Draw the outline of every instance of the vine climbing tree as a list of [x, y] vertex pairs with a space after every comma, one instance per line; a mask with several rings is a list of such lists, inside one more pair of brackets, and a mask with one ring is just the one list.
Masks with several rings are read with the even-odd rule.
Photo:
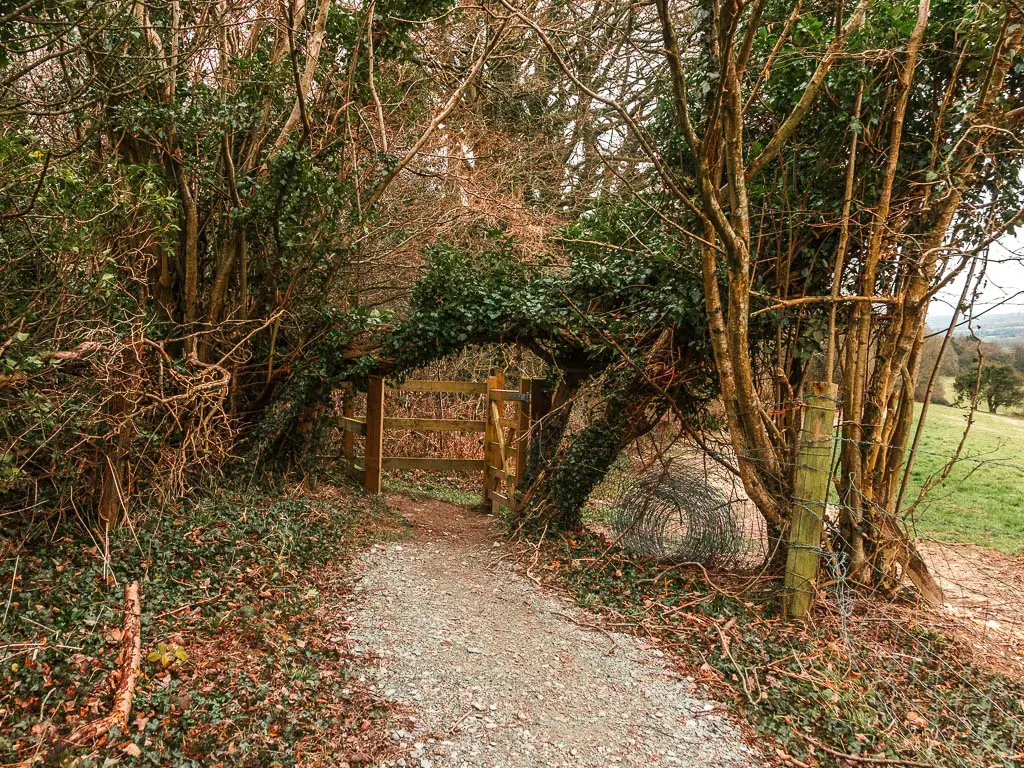
[[[426, 274], [415, 287], [408, 315], [359, 361], [360, 369], [400, 374], [475, 345], [516, 344], [527, 348], [548, 364], [556, 379], [551, 414], [533, 440], [545, 448], [526, 472], [520, 513], [526, 520], [556, 530], [578, 526], [583, 505], [622, 449], [649, 431], [669, 410], [696, 429], [715, 424], [707, 409], [718, 393], [708, 338], [703, 326], [703, 298], [695, 281], [697, 265], [674, 238], [666, 237], [659, 218], [645, 205], [627, 203], [594, 210], [566, 232], [562, 262], [525, 263], [516, 256], [513, 240], [492, 232], [489, 248], [476, 255], [454, 247], [434, 248]], [[600, 403], [586, 428], [568, 435], [565, 429], [577, 394], [585, 385]], [[343, 360], [339, 370], [355, 370]]]

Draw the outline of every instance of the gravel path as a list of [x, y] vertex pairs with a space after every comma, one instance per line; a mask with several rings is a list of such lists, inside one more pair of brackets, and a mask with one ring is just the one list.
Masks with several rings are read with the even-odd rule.
[[413, 524], [414, 540], [398, 544], [377, 545], [362, 556], [362, 576], [353, 599], [351, 641], [356, 653], [366, 655], [365, 680], [410, 710], [416, 731], [396, 730], [392, 738], [410, 748], [406, 755], [384, 765], [436, 768], [443, 766], [746, 766], [760, 762], [723, 715], [723, 706], [699, 697], [692, 682], [669, 671], [659, 650], [645, 650], [639, 639], [598, 629], [598, 620], [564, 600], [546, 594], [498, 559], [504, 548], [494, 540], [486, 518], [452, 505], [397, 497], [391, 500]]

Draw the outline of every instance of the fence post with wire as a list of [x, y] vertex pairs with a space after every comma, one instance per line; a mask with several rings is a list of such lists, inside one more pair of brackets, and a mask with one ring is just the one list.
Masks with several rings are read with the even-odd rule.
[[805, 617], [813, 603], [820, 558], [822, 532], [827, 501], [834, 433], [834, 420], [838, 390], [837, 385], [829, 382], [814, 382], [809, 385], [803, 422], [797, 450], [792, 502], [792, 509], [785, 575], [785, 613], [793, 618]]

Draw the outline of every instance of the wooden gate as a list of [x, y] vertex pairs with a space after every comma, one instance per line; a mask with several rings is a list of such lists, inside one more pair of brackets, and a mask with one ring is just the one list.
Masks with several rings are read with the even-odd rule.
[[[496, 513], [501, 506], [514, 506], [515, 488], [526, 462], [530, 424], [544, 414], [531, 414], [531, 392], [539, 383], [527, 378], [521, 379], [519, 390], [504, 389], [504, 374], [495, 371], [485, 382], [430, 380], [411, 380], [389, 387], [382, 377], [370, 377], [367, 395], [366, 416], [355, 417], [352, 396], [343, 399], [343, 454], [350, 464], [350, 473], [372, 494], [380, 494], [383, 469], [411, 469], [440, 472], [469, 471], [482, 473], [484, 506]], [[474, 459], [463, 459], [432, 456], [383, 456], [383, 437], [386, 430], [477, 432], [484, 434], [483, 457]], [[385, 395], [386, 391], [476, 394], [485, 396], [484, 419], [384, 418]], [[355, 435], [365, 436], [365, 452], [361, 457], [355, 455]]]

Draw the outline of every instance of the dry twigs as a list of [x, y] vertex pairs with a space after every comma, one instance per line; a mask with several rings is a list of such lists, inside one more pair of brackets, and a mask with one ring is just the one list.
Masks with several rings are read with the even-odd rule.
[[847, 754], [831, 748], [808, 734], [800, 734], [804, 739], [819, 749], [837, 758], [861, 764], [906, 766], [910, 768], [938, 768], [934, 763], [888, 758], [876, 758]]

